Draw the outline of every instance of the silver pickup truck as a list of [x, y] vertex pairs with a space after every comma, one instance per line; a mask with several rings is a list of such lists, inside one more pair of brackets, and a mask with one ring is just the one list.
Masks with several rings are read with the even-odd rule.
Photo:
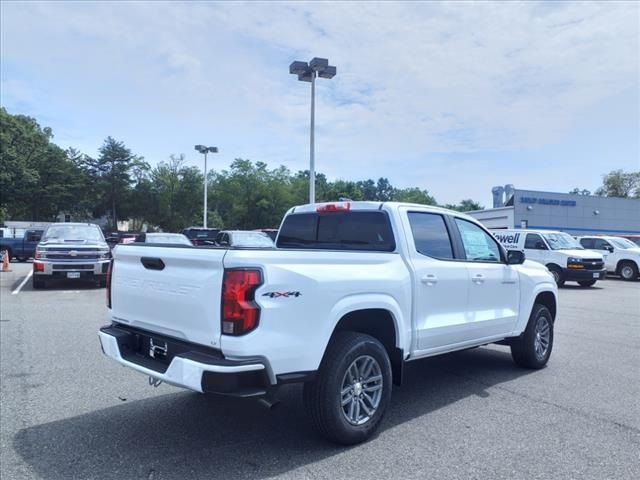
[[34, 289], [45, 288], [47, 280], [64, 278], [71, 279], [95, 281], [101, 287], [106, 286], [106, 277], [111, 257], [110, 250], [100, 229], [97, 225], [84, 223], [57, 223], [49, 225], [43, 235], [34, 255], [32, 284]]

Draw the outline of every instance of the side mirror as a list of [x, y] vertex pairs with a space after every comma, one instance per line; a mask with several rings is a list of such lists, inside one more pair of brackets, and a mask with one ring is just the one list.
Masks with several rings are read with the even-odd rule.
[[608, 251], [608, 252], [612, 253], [614, 252], [614, 248], [610, 245], [606, 245], [605, 247], [604, 245], [604, 250]]
[[516, 250], [509, 250], [507, 253], [507, 264], [512, 265], [516, 265], [524, 263], [525, 259], [525, 255], [524, 252]]

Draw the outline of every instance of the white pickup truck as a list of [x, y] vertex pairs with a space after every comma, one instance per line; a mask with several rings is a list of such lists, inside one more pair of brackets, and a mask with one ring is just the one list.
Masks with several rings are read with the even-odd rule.
[[304, 382], [304, 400], [314, 426], [328, 439], [345, 445], [365, 441], [376, 429], [390, 401], [392, 383], [400, 384], [404, 362], [492, 343], [509, 344], [514, 362], [525, 368], [543, 368], [551, 355], [558, 291], [552, 275], [543, 265], [525, 260], [522, 251], [507, 252], [483, 226], [466, 215], [434, 207], [399, 203], [341, 202], [292, 207], [284, 218], [273, 250], [142, 244], [119, 245], [115, 250], [107, 288], [110, 325], [100, 329], [99, 336], [103, 352], [116, 361], [160, 381], [200, 392], [273, 399], [278, 386], [289, 383]]

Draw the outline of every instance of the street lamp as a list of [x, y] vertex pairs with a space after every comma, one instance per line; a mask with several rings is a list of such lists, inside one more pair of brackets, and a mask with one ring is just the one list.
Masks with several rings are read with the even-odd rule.
[[298, 76], [298, 81], [311, 82], [311, 109], [310, 132], [310, 170], [309, 203], [315, 203], [315, 149], [314, 145], [315, 107], [315, 80], [318, 76], [322, 78], [331, 79], [336, 75], [336, 67], [329, 65], [327, 59], [314, 57], [310, 62], [296, 61], [292, 62], [289, 68], [290, 74], [294, 74]]
[[207, 229], [207, 166], [207, 153], [218, 153], [218, 147], [208, 147], [201, 145], [195, 145], [195, 150], [204, 155], [204, 201], [203, 224], [203, 228]]

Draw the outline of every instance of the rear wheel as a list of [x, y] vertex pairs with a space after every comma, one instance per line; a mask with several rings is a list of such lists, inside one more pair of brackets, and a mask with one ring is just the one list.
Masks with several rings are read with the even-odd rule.
[[543, 368], [548, 362], [552, 349], [554, 336], [553, 327], [554, 327], [552, 315], [545, 305], [535, 304], [525, 331], [520, 337], [512, 340], [511, 345], [511, 351], [514, 362], [518, 365], [525, 368], [538, 369]]
[[385, 412], [390, 400], [392, 379], [390, 362], [386, 351], [378, 340], [368, 335], [354, 332], [339, 332], [328, 347], [316, 379], [304, 385], [304, 403], [314, 425], [321, 435], [331, 441], [346, 445], [356, 444], [367, 440], [376, 430]]
[[28, 259], [28, 257], [22, 256], [18, 256], [20, 257], [16, 257], [18, 261], [23, 263], [27, 261]]
[[561, 268], [556, 265], [548, 265], [547, 267], [552, 274], [554, 278], [555, 283], [559, 286], [563, 286], [565, 282], [564, 275]]
[[587, 281], [579, 281], [578, 284], [582, 287], [589, 287], [593, 286], [596, 282], [596, 280], [591, 280]]
[[628, 261], [622, 261], [619, 268], [619, 273], [621, 277], [625, 280], [629, 281], [634, 280], [638, 277], [638, 266], [634, 262]]

